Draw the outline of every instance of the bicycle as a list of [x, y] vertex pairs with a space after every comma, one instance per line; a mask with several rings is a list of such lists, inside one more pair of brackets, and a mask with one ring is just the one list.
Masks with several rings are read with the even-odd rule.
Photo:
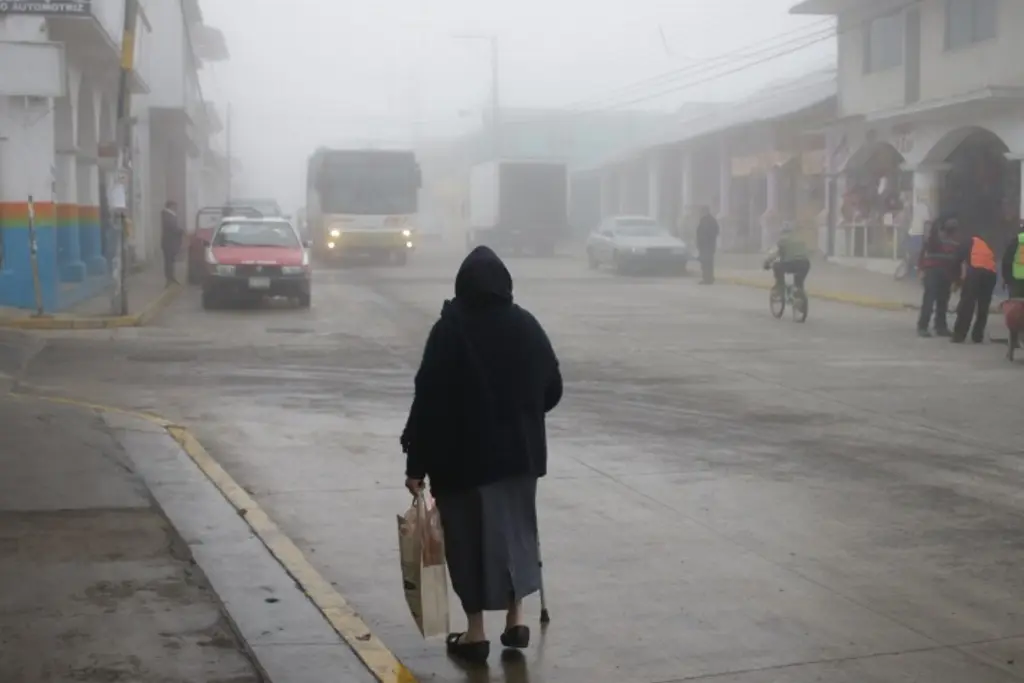
[[801, 323], [805, 322], [808, 314], [809, 304], [808, 298], [803, 289], [787, 281], [784, 290], [780, 291], [777, 286], [773, 286], [770, 292], [770, 309], [773, 316], [778, 319], [782, 318], [787, 304], [789, 305], [795, 322]]

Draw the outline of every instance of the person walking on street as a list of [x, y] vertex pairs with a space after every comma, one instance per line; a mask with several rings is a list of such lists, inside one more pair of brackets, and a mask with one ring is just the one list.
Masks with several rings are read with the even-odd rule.
[[923, 280], [924, 290], [920, 314], [917, 326], [919, 337], [931, 337], [929, 329], [933, 314], [935, 334], [945, 337], [951, 336], [946, 319], [952, 286], [959, 276], [957, 257], [959, 246], [955, 240], [959, 225], [956, 217], [941, 217], [933, 224], [924, 244], [918, 264], [919, 277]]
[[161, 213], [161, 245], [164, 267], [164, 272], [167, 286], [178, 284], [175, 272], [175, 264], [183, 239], [183, 231], [180, 225], [177, 212], [177, 205], [175, 201], [169, 199]]
[[501, 644], [519, 650], [529, 645], [530, 631], [524, 623], [522, 599], [541, 588], [536, 502], [537, 481], [547, 473], [545, 416], [561, 401], [563, 387], [558, 360], [544, 329], [530, 313], [513, 303], [512, 280], [507, 268], [492, 250], [482, 245], [465, 257], [455, 280], [455, 298], [446, 302], [427, 339], [421, 364], [415, 379], [415, 397], [400, 441], [406, 456], [406, 488], [416, 496], [427, 481], [436, 500], [443, 527], [447, 565], [453, 587], [467, 615], [467, 631], [449, 634], [446, 644], [450, 655], [472, 663], [483, 663], [491, 652], [484, 628], [484, 611], [507, 611]]
[[963, 344], [970, 329], [972, 342], [983, 343], [986, 325], [997, 278], [995, 254], [986, 241], [975, 235], [970, 241], [964, 242], [957, 260], [962, 264], [961, 271], [962, 288], [951, 342]]
[[720, 229], [719, 224], [712, 214], [708, 206], [702, 206], [702, 213], [696, 232], [697, 247], [702, 274], [701, 284], [709, 285], [714, 283], [714, 261]]

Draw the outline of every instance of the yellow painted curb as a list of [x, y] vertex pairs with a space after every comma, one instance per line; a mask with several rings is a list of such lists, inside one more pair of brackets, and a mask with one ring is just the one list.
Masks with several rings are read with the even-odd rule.
[[38, 400], [96, 410], [133, 416], [163, 427], [176, 441], [239, 514], [327, 620], [339, 635], [357, 655], [379, 683], [418, 683], [416, 678], [368, 627], [358, 614], [343, 597], [308, 561], [300, 550], [255, 501], [210, 455], [198, 440], [187, 428], [150, 413], [128, 410], [69, 398], [11, 393], [10, 397], [22, 400]]
[[40, 331], [55, 330], [90, 330], [140, 327], [149, 323], [181, 293], [182, 289], [181, 285], [174, 285], [167, 288], [139, 314], [124, 316], [79, 317], [58, 315], [50, 316], [0, 319], [0, 327], [15, 329]]
[[[811, 289], [807, 293], [812, 298], [853, 305], [866, 308], [891, 311], [901, 311], [915, 308], [913, 306], [900, 302], [883, 300], [842, 293], [825, 292]], [[773, 287], [773, 283], [751, 278], [732, 276], [716, 276], [716, 280], [730, 284], [769, 290]]]
[[202, 445], [187, 428], [172, 424], [167, 430], [245, 520], [264, 544], [309, 597], [336, 631], [353, 650], [380, 683], [416, 683], [416, 678], [370, 630], [358, 614], [321, 574], [308, 561], [291, 539], [287, 537], [245, 490], [213, 459]]

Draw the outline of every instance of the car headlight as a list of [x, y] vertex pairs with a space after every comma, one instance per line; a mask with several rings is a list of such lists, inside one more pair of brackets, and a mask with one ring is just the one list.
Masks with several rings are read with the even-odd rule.
[[207, 264], [212, 265], [216, 265], [217, 263], [215, 256], [214, 256], [212, 248], [207, 247], [204, 253], [204, 259]]
[[305, 266], [285, 266], [281, 268], [281, 270], [283, 275], [298, 275], [302, 274], [305, 270]]
[[327, 243], [327, 248], [330, 249], [334, 249], [336, 245], [335, 244], [333, 241]]
[[229, 265], [216, 265], [214, 269], [215, 274], [221, 276], [231, 276], [235, 274], [235, 266]]
[[403, 229], [405, 230], [402, 230], [402, 236], [406, 238], [412, 237], [411, 236], [411, 230], [407, 229]]
[[341, 234], [339, 229], [332, 229], [330, 232], [330, 236], [333, 238], [339, 238]]

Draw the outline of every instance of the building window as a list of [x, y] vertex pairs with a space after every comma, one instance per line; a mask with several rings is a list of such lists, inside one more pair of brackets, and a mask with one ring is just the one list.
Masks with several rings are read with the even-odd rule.
[[994, 38], [997, 32], [999, 0], [946, 0], [946, 49], [956, 49]]
[[904, 54], [904, 17], [902, 13], [896, 13], [877, 17], [869, 21], [865, 27], [865, 71], [870, 73], [897, 67], [903, 64]]

